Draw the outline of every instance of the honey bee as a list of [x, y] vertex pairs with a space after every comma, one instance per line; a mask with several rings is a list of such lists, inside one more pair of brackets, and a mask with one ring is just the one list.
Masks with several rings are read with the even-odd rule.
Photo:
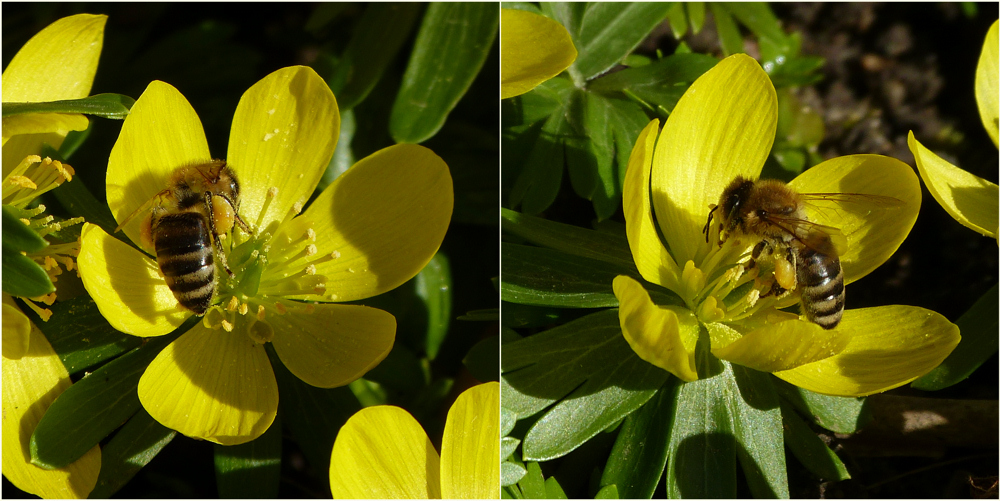
[[180, 305], [198, 315], [203, 315], [211, 305], [216, 293], [218, 282], [215, 263], [216, 258], [230, 277], [234, 276], [228, 265], [220, 241], [237, 223], [247, 234], [253, 234], [239, 215], [240, 187], [235, 173], [224, 160], [214, 160], [208, 163], [179, 167], [171, 174], [167, 188], [155, 195], [123, 221], [115, 231], [119, 231], [137, 215], [148, 209], [149, 213], [142, 225], [142, 238], [145, 245], [154, 249], [158, 266], [169, 288]]
[[707, 240], [713, 216], [718, 209], [721, 226], [719, 245], [723, 243], [722, 232], [728, 235], [755, 237], [760, 239], [751, 252], [751, 259], [748, 268], [752, 268], [765, 249], [774, 256], [774, 282], [765, 296], [770, 294], [781, 295], [798, 287], [801, 294], [801, 309], [808, 320], [826, 329], [833, 329], [841, 322], [845, 301], [844, 277], [839, 257], [846, 251], [847, 241], [838, 229], [809, 221], [804, 207], [810, 201], [859, 202], [886, 207], [902, 206], [901, 200], [885, 196], [851, 193], [798, 193], [779, 180], [751, 180], [738, 175], [723, 191], [718, 204], [711, 209], [704, 231]]

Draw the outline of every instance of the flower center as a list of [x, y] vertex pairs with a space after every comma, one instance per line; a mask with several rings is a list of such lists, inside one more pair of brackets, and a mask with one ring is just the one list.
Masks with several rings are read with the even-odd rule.
[[730, 238], [720, 246], [713, 242], [699, 269], [690, 261], [685, 267], [683, 277], [696, 274], [687, 270], [688, 265], [709, 278], [699, 281], [705, 285], [692, 295], [694, 308], [703, 322], [736, 321], [745, 319], [762, 311], [773, 310], [791, 291], [781, 288], [775, 278], [776, 267], [779, 275], [789, 270], [781, 268], [780, 260], [768, 253], [763, 253], [756, 259], [752, 258], [752, 247], [748, 247], [746, 241], [741, 242], [738, 238]]

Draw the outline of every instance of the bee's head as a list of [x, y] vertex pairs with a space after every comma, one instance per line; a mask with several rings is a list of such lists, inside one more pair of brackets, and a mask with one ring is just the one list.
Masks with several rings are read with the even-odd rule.
[[726, 188], [721, 195], [719, 205], [724, 221], [724, 226], [727, 231], [733, 231], [738, 225], [742, 224], [743, 216], [741, 212], [749, 198], [753, 189], [754, 182], [741, 176], [737, 176]]

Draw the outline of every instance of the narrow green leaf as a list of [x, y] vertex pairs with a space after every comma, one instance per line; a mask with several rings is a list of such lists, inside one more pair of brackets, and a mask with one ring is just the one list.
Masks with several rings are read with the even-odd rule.
[[601, 133], [587, 128], [588, 98], [588, 93], [578, 89], [571, 93], [567, 105], [565, 117], [571, 132], [564, 137], [566, 164], [571, 186], [577, 195], [588, 200], [592, 199], [598, 186], [597, 171], [597, 160], [594, 155], [591, 145], [591, 135]]
[[670, 112], [691, 83], [718, 63], [718, 59], [707, 55], [690, 53], [692, 54], [675, 54], [658, 60], [648, 65], [625, 69], [594, 80], [588, 88], [592, 91], [612, 95], [629, 92], [645, 101], [661, 106]]
[[504, 231], [518, 236], [532, 243], [573, 255], [606, 262], [625, 269], [634, 269], [635, 265], [625, 235], [597, 231], [548, 220], [506, 209], [501, 209], [501, 227]]
[[265, 433], [251, 442], [232, 446], [214, 445], [214, 461], [217, 486], [220, 498], [251, 499], [277, 498], [280, 477], [282, 444], [281, 439], [281, 414], [279, 414]]
[[55, 288], [47, 274], [39, 265], [19, 251], [12, 248], [4, 241], [2, 245], [2, 291], [13, 296], [26, 297], [37, 297], [53, 292]]
[[88, 296], [80, 296], [71, 299], [58, 301], [48, 308], [54, 313], [47, 322], [35, 321], [60, 357], [68, 372], [73, 374], [140, 346], [142, 338], [125, 334], [114, 329], [103, 316], [94, 301]]
[[851, 478], [844, 464], [839, 458], [816, 434], [789, 404], [783, 402], [781, 407], [784, 426], [784, 440], [792, 454], [810, 471], [825, 480], [840, 481]]
[[631, 270], [602, 261], [581, 257], [551, 249], [533, 247], [504, 242], [501, 246], [501, 275], [505, 278], [501, 283], [501, 300], [539, 306], [560, 306], [586, 308], [603, 307], [616, 307], [618, 303], [612, 288], [613, 279], [620, 274], [632, 274]]
[[619, 495], [616, 485], [608, 485], [601, 488], [595, 496], [595, 499], [622, 499]]
[[342, 87], [333, 89], [337, 97], [337, 103], [342, 112], [352, 108], [365, 99], [381, 78], [389, 64], [393, 61], [412, 31], [422, 7], [419, 3], [371, 3], [366, 6], [366, 10], [356, 24], [346, 50], [335, 71], [346, 75], [330, 77], [331, 81], [344, 82]]
[[823, 428], [839, 433], [851, 434], [855, 432], [866, 424], [871, 418], [863, 397], [839, 397], [823, 395], [806, 390], [777, 379], [772, 379], [780, 396], [790, 403], [804, 415]]
[[501, 440], [501, 445], [500, 458], [505, 459], [510, 458], [520, 443], [520, 440], [512, 437], [502, 437]]
[[628, 499], [650, 499], [664, 471], [666, 464], [673, 406], [679, 382], [676, 378], [671, 378], [648, 403], [626, 418], [619, 432], [601, 477], [601, 486], [615, 486], [619, 496]]
[[734, 2], [722, 4], [729, 13], [758, 37], [767, 39], [772, 43], [788, 45], [787, 38], [777, 18], [771, 10], [767, 3], [761, 2]]
[[501, 301], [501, 325], [510, 328], [541, 327], [552, 326], [578, 317], [586, 311], [572, 310], [563, 308], [539, 307]]
[[[771, 375], [736, 365], [732, 365], [731, 387], [728, 393], [734, 433], [738, 443], [737, 454], [752, 494], [757, 498], [788, 498], [789, 494], [782, 426], [782, 419], [778, 397], [773, 386]], [[719, 377], [728, 376], [728, 371]]]
[[680, 2], [675, 4], [668, 13], [667, 17], [673, 36], [678, 40], [686, 34], [688, 27], [688, 23], [687, 14], [685, 10], [684, 4]]
[[11, 116], [34, 113], [84, 114], [122, 120], [127, 117], [130, 109], [136, 100], [124, 95], [107, 93], [79, 99], [34, 103], [17, 103], [3, 102], [2, 107], [2, 116], [6, 118]]
[[558, 193], [561, 185], [563, 168], [565, 161], [564, 140], [571, 132], [565, 117], [567, 102], [561, 102], [562, 106], [544, 122], [534, 142], [510, 193], [511, 206], [520, 206], [525, 213], [532, 214], [540, 213], [549, 207]]
[[498, 380], [500, 372], [499, 362], [500, 348], [499, 335], [494, 335], [481, 340], [473, 346], [462, 360], [463, 364], [476, 379], [481, 382], [494, 381]]
[[555, 477], [549, 477], [545, 482], [545, 499], [568, 499], [565, 493]]
[[713, 2], [708, 4], [715, 20], [716, 27], [724, 55], [728, 56], [732, 54], [744, 52], [743, 45], [743, 39], [736, 24], [728, 10], [723, 5]]
[[545, 484], [540, 465], [536, 462], [528, 462], [526, 465], [527, 474], [517, 483], [525, 498], [532, 499], [545, 499]]
[[302, 450], [312, 470], [318, 472], [328, 472], [331, 453], [336, 435], [348, 418], [361, 409], [361, 405], [349, 388], [345, 387], [329, 389], [318, 388], [307, 384], [290, 373], [273, 351], [269, 343], [266, 347], [278, 384], [280, 397], [279, 408], [284, 423], [298, 445]]
[[141, 406], [137, 392], [137, 386], [140, 378], [148, 365], [159, 352], [190, 326], [188, 321], [172, 334], [150, 339], [142, 346], [110, 362], [76, 382], [58, 397], [48, 409], [31, 436], [30, 443], [31, 463], [47, 469], [60, 468], [73, 462], [129, 419]]
[[[579, 147], [569, 150], [585, 153], [594, 171], [593, 177], [596, 183], [588, 198], [592, 201], [599, 220], [609, 219], [621, 206], [621, 186], [618, 179], [615, 162], [613, 132], [611, 126], [611, 103], [601, 95], [586, 93], [585, 107], [582, 128], [585, 133], [578, 136], [586, 139], [576, 141]], [[572, 156], [568, 154], [568, 163], [572, 166]]]
[[20, 210], [10, 205], [2, 205], [2, 241], [4, 246], [8, 246], [14, 251], [35, 252], [40, 251], [50, 244], [21, 220]]
[[644, 3], [607, 2], [605, 3], [588, 3], [580, 21], [579, 31], [570, 30], [579, 55], [570, 69], [575, 78], [587, 80], [607, 70], [619, 62], [635, 48], [666, 17], [667, 13], [673, 6], [672, 2], [656, 3]]
[[89, 496], [92, 500], [108, 498], [117, 492], [126, 484], [162, 450], [176, 436], [177, 432], [165, 427], [153, 419], [144, 409], [140, 408], [106, 445], [101, 447], [101, 467], [96, 486]]
[[963, 315], [956, 322], [960, 329], [962, 339], [954, 350], [940, 365], [911, 384], [914, 388], [927, 391], [934, 391], [949, 387], [967, 378], [998, 350], [998, 287], [996, 284], [988, 291]]
[[501, 465], [501, 486], [512, 486], [520, 481], [526, 475], [527, 471], [523, 466], [509, 461], [504, 461]]
[[500, 318], [500, 308], [488, 308], [486, 309], [471, 310], [460, 316], [456, 317], [456, 320], [471, 321], [483, 322], [498, 321]]
[[438, 251], [414, 279], [415, 294], [422, 300], [427, 317], [426, 338], [425, 347], [428, 358], [434, 360], [441, 344], [447, 335], [452, 316], [451, 309], [452, 300], [451, 291], [451, 272], [447, 257]]
[[732, 389], [732, 372], [727, 369], [722, 374], [680, 385], [672, 419], [666, 476], [666, 492], [670, 498], [734, 498], [736, 494], [736, 445], [732, 428], [732, 417], [729, 413], [727, 393]]
[[430, 3], [424, 18], [399, 92], [394, 103], [390, 118], [390, 133], [397, 143], [420, 143], [430, 138], [441, 128], [451, 111], [468, 89], [484, 63], [496, 37], [499, 24], [499, 10], [495, 4], [483, 3], [446, 3]]
[[687, 9], [691, 27], [693, 34], [698, 34], [703, 26], [705, 18], [705, 2], [687, 2], [684, 4]]

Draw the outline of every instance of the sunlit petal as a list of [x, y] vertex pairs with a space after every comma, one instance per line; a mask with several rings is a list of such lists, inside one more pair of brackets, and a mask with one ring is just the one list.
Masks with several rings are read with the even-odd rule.
[[251, 221], [256, 221], [268, 190], [273, 187], [278, 188], [278, 196], [270, 204], [263, 221], [263, 227], [272, 221], [283, 219], [295, 203], [304, 204], [317, 185], [331, 159], [339, 136], [340, 118], [335, 97], [327, 84], [310, 67], [294, 66], [280, 69], [263, 78], [244, 93], [237, 107], [232, 124], [227, 160], [237, 173], [241, 183], [241, 213]]
[[810, 322], [798, 320], [791, 320], [754, 329], [728, 345], [719, 345], [713, 337], [712, 353], [719, 358], [763, 372], [772, 372], [786, 370], [829, 357], [841, 352], [847, 345], [851, 339], [849, 331], [841, 329], [826, 330]]
[[675, 375], [685, 381], [693, 381], [698, 379], [695, 364], [694, 354], [698, 333], [698, 321], [691, 312], [685, 309], [659, 306], [653, 303], [642, 285], [630, 277], [622, 275], [615, 278], [613, 285], [615, 294], [620, 303], [619, 314], [622, 331], [626, 340], [640, 358]]
[[16, 360], [21, 358], [27, 352], [32, 325], [30, 321], [14, 304], [9, 295], [3, 293], [2, 316], [2, 356], [7, 359]]
[[777, 118], [777, 103], [775, 90], [768, 77], [755, 60], [744, 54], [736, 54], [723, 60], [696, 80], [680, 100], [667, 120], [657, 144], [652, 167], [652, 194], [656, 217], [675, 261], [681, 263], [694, 259], [696, 251], [706, 249], [701, 231], [707, 219], [710, 204], [716, 204], [723, 189], [738, 173], [756, 180], [774, 141]]
[[32, 328], [27, 352], [19, 359], [10, 359], [4, 356], [2, 362], [3, 393], [2, 397], [3, 475], [13, 484], [23, 491], [48, 499], [71, 498], [86, 498], [95, 486], [101, 465], [101, 449], [96, 445], [74, 462], [63, 468], [52, 470], [43, 469], [30, 463], [29, 442], [32, 434], [47, 409], [56, 398], [71, 385], [69, 376], [59, 357], [41, 332], [36, 328]]
[[418, 422], [405, 410], [391, 406], [374, 406], [363, 409], [350, 418], [340, 430], [332, 451], [329, 476], [332, 494], [335, 499], [432, 499], [441, 497], [440, 476], [440, 459], [432, 444]]
[[[118, 138], [110, 154], [106, 179], [107, 199], [109, 207], [119, 223], [149, 201], [167, 187], [170, 175], [178, 167], [205, 163], [212, 160], [200, 120], [191, 105], [177, 89], [163, 82], [153, 81], [146, 89], [133, 106], [129, 115], [125, 120]], [[141, 246], [140, 230], [143, 216], [132, 220], [123, 230], [132, 241]]]
[[637, 267], [644, 279], [676, 291], [679, 290], [677, 266], [659, 238], [653, 216], [649, 186], [654, 146], [658, 131], [659, 120], [654, 120], [640, 133], [631, 154], [623, 186], [623, 206], [626, 222], [626, 230], [630, 248]]
[[998, 146], [998, 127], [1000, 123], [1000, 109], [998, 109], [998, 90], [1000, 86], [998, 76], [998, 21], [994, 21], [989, 30], [983, 45], [983, 50], [978, 63], [976, 71], [975, 94], [980, 114], [984, 127], [996, 146]]
[[541, 83], [557, 75], [570, 66], [577, 57], [577, 53], [570, 35], [560, 23], [545, 16], [522, 10], [503, 8], [501, 12], [501, 98], [505, 99], [526, 93]]
[[217, 329], [209, 329], [198, 323], [189, 331], [170, 344], [150, 363], [139, 382], [138, 393], [143, 406], [152, 417], [165, 426], [191, 437], [207, 440], [224, 445], [233, 445], [248, 442], [262, 435], [275, 419], [278, 403], [278, 393], [276, 380], [264, 347], [255, 343], [241, 331], [227, 332]]
[[17, 135], [54, 133], [64, 137], [69, 131], [79, 131], [84, 130], [88, 127], [89, 121], [86, 116], [79, 114], [42, 113], [32, 114], [16, 115], [2, 119], [3, 141], [5, 147], [9, 138]]
[[829, 358], [786, 371], [776, 372], [776, 376], [798, 386], [818, 393], [843, 396], [863, 396], [888, 390], [905, 384], [921, 376], [940, 364], [951, 352], [961, 339], [958, 327], [936, 312], [913, 306], [885, 306], [872, 308], [845, 310], [843, 319], [837, 328], [852, 337], [844, 351]]
[[1000, 191], [998, 185], [953, 165], [926, 148], [916, 139], [911, 131], [908, 137], [908, 145], [915, 158], [920, 175], [932, 196], [959, 223], [983, 235], [996, 238], [999, 224], [997, 207], [1000, 202]]
[[500, 426], [499, 422], [500, 406], [500, 386], [496, 381], [469, 388], [461, 394], [449, 410], [442, 441], [441, 464], [441, 492], [444, 499], [498, 499], [500, 495]]
[[847, 239], [848, 250], [840, 256], [846, 283], [850, 283], [866, 275], [886, 261], [905, 239], [916, 220], [921, 202], [921, 194], [919, 182], [911, 167], [895, 159], [877, 155], [849, 155], [828, 160], [806, 171], [788, 184], [800, 193], [855, 193], [892, 197], [896, 206], [886, 206], [859, 196], [856, 201], [837, 203], [822, 201], [809, 202], [809, 216], [812, 221], [839, 229]]
[[396, 325], [395, 318], [385, 311], [360, 305], [317, 304], [308, 312], [291, 311], [283, 315], [271, 315], [266, 318], [274, 330], [273, 346], [284, 364], [297, 377], [314, 386], [328, 388], [345, 385], [360, 377], [383, 360], [391, 349], [395, 338]]
[[106, 233], [99, 227], [88, 223], [82, 228], [80, 254], [77, 261], [81, 278], [86, 289], [93, 298], [102, 314], [117, 330], [137, 336], [157, 336], [171, 332], [190, 316], [191, 312], [180, 307], [162, 277], [155, 261]]
[[316, 246], [320, 256], [333, 258], [317, 264], [316, 273], [327, 277], [326, 297], [315, 297], [331, 301], [347, 301], [366, 298], [394, 289], [417, 274], [433, 256], [441, 244], [450, 222], [453, 206], [453, 192], [451, 175], [445, 162], [430, 150], [419, 145], [401, 144], [383, 149], [361, 160], [334, 181], [310, 206], [302, 216], [285, 225], [281, 231], [292, 239], [299, 239], [311, 225], [316, 235]]

